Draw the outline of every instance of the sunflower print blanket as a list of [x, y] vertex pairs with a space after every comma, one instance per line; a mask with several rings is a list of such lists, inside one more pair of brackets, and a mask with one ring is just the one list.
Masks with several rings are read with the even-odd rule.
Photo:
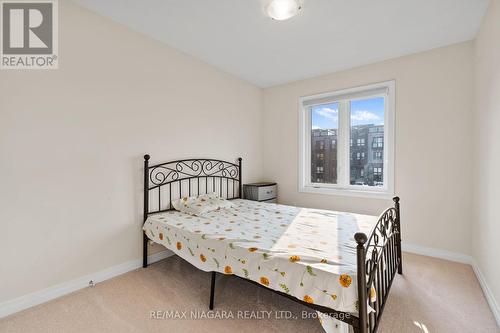
[[[336, 310], [357, 314], [356, 243], [353, 237], [356, 232], [364, 232], [370, 234], [377, 222], [377, 217], [343, 212], [303, 208], [238, 199], [231, 201], [232, 207], [216, 210], [197, 217], [176, 211], [170, 211], [149, 216], [143, 227], [149, 239], [166, 247], [201, 270], [232, 274], [257, 282], [269, 288], [289, 294], [306, 302], [322, 305]], [[327, 332], [339, 332], [344, 325], [337, 321], [328, 319], [329, 323], [322, 323]]]

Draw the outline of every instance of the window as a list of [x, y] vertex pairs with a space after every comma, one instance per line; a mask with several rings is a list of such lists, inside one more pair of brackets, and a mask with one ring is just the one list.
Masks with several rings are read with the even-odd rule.
[[[324, 145], [323, 138], [316, 137], [309, 135], [311, 142], [309, 146], [311, 149], [308, 163], [312, 167], [311, 171], [315, 171], [323, 174], [322, 178], [316, 183], [326, 183], [335, 184], [337, 180], [337, 155], [333, 152], [329, 153], [328, 159], [325, 159], [325, 155], [323, 151]], [[310, 126], [310, 131], [315, 132], [319, 132], [326, 136], [331, 136], [336, 135], [338, 127], [338, 103], [328, 103], [320, 105], [309, 107]], [[314, 183], [313, 179], [318, 176], [311, 172], [309, 178], [311, 183]], [[318, 145], [314, 143], [318, 141]]]
[[365, 158], [365, 152], [357, 152], [356, 154], [356, 158], [357, 160], [361, 160]]
[[[372, 85], [301, 98], [299, 102], [300, 116], [300, 142], [299, 181], [300, 191], [317, 193], [381, 197], [389, 197], [393, 195], [393, 168], [394, 98], [395, 82], [391, 81]], [[326, 135], [331, 142], [331, 149], [324, 152]]]
[[383, 139], [385, 138], [381, 137], [376, 137], [374, 138], [373, 139], [373, 143], [372, 147], [375, 148], [383, 148]]

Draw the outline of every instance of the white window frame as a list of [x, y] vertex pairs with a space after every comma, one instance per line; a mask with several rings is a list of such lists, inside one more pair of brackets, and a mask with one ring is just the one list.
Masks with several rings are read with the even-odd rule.
[[[365, 197], [387, 199], [394, 195], [394, 189], [395, 121], [395, 80], [383, 82], [304, 97], [299, 97], [299, 173], [298, 178], [299, 192], [346, 196]], [[350, 185], [350, 142], [350, 112], [347, 101], [366, 99], [372, 97], [385, 97], [384, 108], [384, 130], [383, 187], [356, 185]], [[311, 182], [311, 117], [310, 106], [331, 103], [339, 102], [339, 125], [337, 139], [337, 184], [319, 183]]]

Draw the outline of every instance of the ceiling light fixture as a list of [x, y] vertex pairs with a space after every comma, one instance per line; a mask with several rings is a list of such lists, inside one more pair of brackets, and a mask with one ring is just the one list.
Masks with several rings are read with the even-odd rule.
[[270, 17], [275, 20], [286, 20], [298, 14], [301, 8], [297, 0], [271, 0], [267, 8], [267, 12]]

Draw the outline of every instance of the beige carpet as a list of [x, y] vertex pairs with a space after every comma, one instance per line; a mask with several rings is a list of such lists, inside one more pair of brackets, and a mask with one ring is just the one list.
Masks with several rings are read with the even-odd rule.
[[[247, 319], [231, 320], [201, 319], [150, 319], [150, 311], [187, 310], [188, 317], [191, 310], [207, 310], [209, 295], [210, 274], [198, 270], [175, 256], [144, 269], [140, 269], [11, 316], [0, 320], [0, 332], [201, 332], [236, 332], [240, 333], [289, 332], [323, 332], [317, 319], [302, 319], [302, 312], [305, 308], [287, 299], [234, 277], [220, 277], [217, 282], [215, 306], [222, 316], [222, 310], [231, 311], [236, 317], [239, 310], [276, 311], [287, 309], [300, 319], [275, 319], [277, 313], [273, 312], [270, 319]], [[396, 277], [381, 323], [380, 332], [499, 332], [479, 285], [470, 266], [416, 255], [404, 254], [405, 275]]]

